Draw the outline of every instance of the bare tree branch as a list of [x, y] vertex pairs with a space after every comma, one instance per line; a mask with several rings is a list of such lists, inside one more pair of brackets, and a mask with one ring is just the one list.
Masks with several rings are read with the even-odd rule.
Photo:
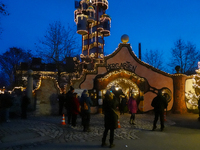
[[28, 62], [30, 63], [32, 58], [32, 54], [28, 50], [27, 52], [20, 48], [13, 47], [8, 50], [10, 51], [7, 51], [1, 55], [0, 56], [0, 62], [1, 70], [3, 71], [5, 78], [9, 80], [9, 83], [10, 85], [14, 84], [16, 80], [15, 81], [16, 75], [16, 71], [20, 65], [21, 62]]
[[77, 38], [76, 35], [77, 37], [76, 31], [72, 29], [73, 28], [68, 25], [67, 27], [67, 31], [66, 29], [61, 23], [60, 21], [56, 21], [52, 23], [51, 23], [47, 29], [46, 33], [43, 38], [43, 39], [39, 41], [40, 45], [38, 45], [38, 51], [40, 55], [40, 58], [42, 55], [43, 60], [47, 63], [54, 63], [56, 66], [57, 71], [58, 75], [58, 81], [60, 84], [60, 80], [61, 68], [62, 64], [67, 64], [67, 58], [70, 57], [74, 56], [79, 52], [77, 51], [82, 49], [76, 44], [79, 42], [76, 42]]
[[162, 51], [154, 50], [146, 50], [146, 52], [144, 54], [144, 61], [149, 64], [156, 68], [161, 70], [164, 69], [163, 62], [163, 53]]
[[57, 62], [64, 62], [66, 58], [67, 57], [71, 57], [77, 54], [79, 47], [76, 43], [76, 35], [77, 35], [75, 31], [68, 25], [67, 27], [67, 31], [65, 28], [61, 23], [60, 21], [56, 21], [53, 23], [49, 24], [49, 26], [43, 39], [38, 42], [42, 45], [39, 46], [38, 44], [38, 50], [39, 54], [43, 56], [43, 60], [44, 59], [49, 62], [49, 58], [52, 62], [56, 63]]
[[174, 48], [171, 49], [172, 59], [170, 63], [169, 64], [170, 67], [175, 68], [176, 66], [180, 66], [181, 70], [181, 73], [188, 74], [189, 74], [195, 70], [196, 67], [197, 69], [197, 62], [199, 61], [200, 55], [199, 51], [196, 50], [196, 46], [190, 42], [187, 42], [187, 45], [182, 39], [178, 39], [174, 44]]

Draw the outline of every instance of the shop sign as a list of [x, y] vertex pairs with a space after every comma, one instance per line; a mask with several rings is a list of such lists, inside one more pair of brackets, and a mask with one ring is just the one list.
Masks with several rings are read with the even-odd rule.
[[116, 63], [108, 64], [106, 67], [107, 71], [109, 71], [119, 69], [124, 69], [135, 73], [135, 71], [137, 67], [138, 66], [134, 66], [129, 62], [128, 61], [123, 63], [119, 64], [121, 63]]

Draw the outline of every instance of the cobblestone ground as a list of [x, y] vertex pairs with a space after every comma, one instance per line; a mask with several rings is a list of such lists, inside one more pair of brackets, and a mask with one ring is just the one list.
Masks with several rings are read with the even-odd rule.
[[[82, 132], [83, 129], [81, 125], [81, 119], [82, 118], [78, 117], [77, 122], [77, 127], [73, 128], [68, 125], [61, 125], [62, 116], [47, 116], [37, 117], [33, 116], [26, 120], [16, 119], [11, 120], [11, 122], [7, 123], [0, 123], [0, 144], [5, 142], [5, 137], [12, 137], [9, 142], [13, 140], [13, 141], [20, 140], [19, 135], [21, 134], [28, 137], [31, 133], [31, 138], [40, 138], [39, 142], [34, 140], [30, 143], [28, 143], [17, 145], [5, 147], [2, 149], [9, 150], [15, 150], [20, 149], [25, 147], [29, 148], [30, 147], [35, 147], [42, 144], [53, 142], [59, 143], [77, 141], [77, 142], [96, 141], [101, 141], [102, 136], [104, 129], [104, 123], [102, 114], [97, 114], [95, 115], [91, 115], [90, 132]], [[153, 115], [145, 114], [136, 114], [136, 119], [135, 121], [136, 125], [129, 124], [129, 120], [130, 114], [126, 114], [121, 116], [120, 115], [119, 124], [122, 127], [115, 130], [115, 139], [140, 139], [134, 134], [143, 130], [151, 130], [152, 128]], [[165, 124], [166, 127], [175, 123], [168, 120]], [[47, 138], [41, 138], [43, 137], [49, 137]], [[19, 139], [14, 139], [17, 137]], [[158, 126], [159, 128], [159, 121]]]

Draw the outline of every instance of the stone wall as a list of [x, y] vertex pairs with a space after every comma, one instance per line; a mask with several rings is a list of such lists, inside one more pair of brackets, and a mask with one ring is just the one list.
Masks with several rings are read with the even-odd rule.
[[57, 115], [59, 110], [59, 106], [58, 102], [57, 97], [60, 92], [58, 87], [57, 86], [56, 81], [55, 79], [47, 78], [45, 79], [41, 79], [41, 83], [39, 88], [35, 91], [36, 105], [36, 115]]

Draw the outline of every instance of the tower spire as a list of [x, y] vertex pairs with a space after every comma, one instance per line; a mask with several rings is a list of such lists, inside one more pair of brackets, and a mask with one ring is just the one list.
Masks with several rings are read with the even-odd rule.
[[103, 57], [104, 53], [104, 37], [106, 37], [110, 35], [110, 26], [111, 20], [110, 16], [105, 13], [108, 8], [108, 1], [106, 0], [82, 0], [76, 2], [75, 19], [75, 21], [77, 25], [77, 33], [81, 35], [82, 35], [82, 56], [86, 57], [87, 56], [92, 57], [99, 58]]

